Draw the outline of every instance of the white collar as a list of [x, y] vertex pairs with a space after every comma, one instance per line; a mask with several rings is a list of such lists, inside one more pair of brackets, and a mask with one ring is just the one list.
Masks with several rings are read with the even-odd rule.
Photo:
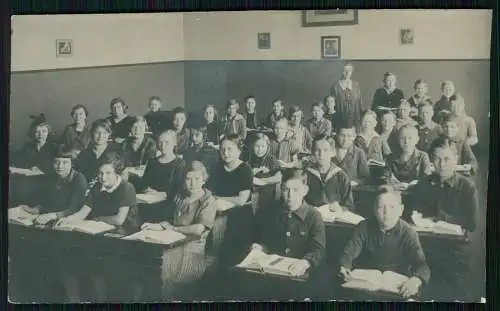
[[350, 79], [348, 80], [339, 80], [339, 83], [341, 87], [343, 90], [347, 89], [352, 90], [352, 80]]
[[371, 139], [368, 139], [369, 137], [365, 135], [361, 132], [357, 135], [359, 136], [366, 140], [368, 145], [374, 137], [379, 137], [379, 134], [376, 132], [374, 130], [370, 138]]
[[116, 183], [109, 189], [104, 188], [101, 184], [101, 192], [106, 192], [111, 193], [115, 191], [119, 186], [120, 185], [122, 180], [120, 176], [118, 176], [117, 179]]
[[[328, 181], [331, 178], [338, 173], [342, 171], [342, 169], [332, 163], [332, 164], [325, 177], [324, 182]], [[306, 169], [309, 171], [309, 172], [317, 177], [321, 180], [321, 175], [318, 169], [316, 168], [310, 167]]]

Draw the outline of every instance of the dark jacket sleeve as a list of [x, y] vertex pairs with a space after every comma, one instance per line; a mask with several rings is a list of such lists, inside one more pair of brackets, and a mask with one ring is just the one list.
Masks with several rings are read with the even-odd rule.
[[462, 155], [461, 153], [462, 161], [464, 163], [459, 163], [462, 164], [469, 164], [471, 167], [471, 173], [475, 174], [477, 172], [478, 166], [478, 162], [470, 146], [464, 141], [462, 144]]
[[347, 174], [343, 173], [344, 174], [340, 174], [339, 181], [339, 185], [341, 200], [340, 205], [347, 208], [349, 210], [353, 210], [354, 205], [353, 203], [352, 188], [349, 177], [348, 178]]
[[428, 283], [430, 278], [431, 273], [424, 254], [423, 249], [419, 240], [417, 233], [411, 228], [406, 228], [409, 229], [405, 232], [404, 239], [404, 245], [405, 249], [404, 253], [406, 254], [410, 264], [413, 275], [421, 279], [423, 283]]
[[85, 200], [85, 195], [88, 185], [88, 184], [85, 178], [82, 174], [76, 174], [74, 178], [71, 182], [71, 196], [68, 202], [67, 207], [64, 211], [61, 212], [61, 216], [65, 217], [74, 213], [78, 211], [82, 207]]
[[311, 223], [309, 239], [308, 244], [309, 251], [304, 255], [303, 259], [307, 260], [311, 265], [313, 267], [318, 267], [321, 263], [324, 257], [326, 248], [326, 243], [325, 226], [321, 216], [318, 211], [314, 210], [311, 216]]
[[365, 179], [369, 178], [370, 174], [369, 173], [368, 162], [367, 157], [364, 151], [360, 149], [358, 149], [358, 158], [357, 156], [358, 161], [357, 165], [358, 171], [358, 178], [361, 179]]
[[360, 255], [362, 251], [365, 246], [367, 237], [368, 236], [367, 231], [367, 224], [366, 220], [360, 223], [355, 227], [352, 235], [345, 248], [344, 249], [339, 262], [340, 266], [350, 269], [354, 268], [353, 267], [353, 261]]

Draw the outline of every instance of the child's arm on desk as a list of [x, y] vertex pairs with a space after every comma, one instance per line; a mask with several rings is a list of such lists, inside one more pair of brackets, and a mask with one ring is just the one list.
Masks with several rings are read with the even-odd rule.
[[349, 241], [344, 249], [339, 263], [341, 267], [343, 267], [348, 270], [351, 270], [353, 267], [352, 262], [358, 257], [365, 246], [367, 238], [367, 222], [363, 222], [355, 227], [352, 235]]
[[244, 191], [240, 191], [238, 196], [228, 197], [223, 197], [217, 196], [216, 199], [221, 200], [227, 201], [235, 205], [236, 206], [241, 206], [245, 204], [248, 200], [250, 196], [250, 190], [242, 190]]
[[112, 216], [103, 216], [95, 218], [94, 220], [98, 221], [102, 221], [114, 226], [122, 226], [124, 223], [127, 217], [130, 207], [128, 206], [123, 206], [121, 207], [120, 207], [117, 214]]

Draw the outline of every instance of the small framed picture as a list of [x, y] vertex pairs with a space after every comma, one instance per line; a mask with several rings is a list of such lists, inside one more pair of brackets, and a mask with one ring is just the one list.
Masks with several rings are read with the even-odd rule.
[[332, 10], [307, 10], [302, 12], [302, 27], [316, 27], [333, 26], [358, 25], [358, 10], [334, 9]]
[[323, 59], [339, 59], [341, 56], [341, 40], [340, 36], [322, 36], [321, 39], [321, 54]]
[[59, 57], [63, 57], [72, 56], [73, 54], [73, 41], [69, 39], [57, 39], [56, 42], [56, 56]]
[[405, 29], [401, 29], [400, 32], [400, 44], [402, 45], [406, 45], [413, 44], [414, 42], [414, 34], [413, 29], [407, 28]]
[[270, 33], [266, 32], [267, 33], [258, 33], [258, 49], [270, 49], [271, 47], [270, 37]]

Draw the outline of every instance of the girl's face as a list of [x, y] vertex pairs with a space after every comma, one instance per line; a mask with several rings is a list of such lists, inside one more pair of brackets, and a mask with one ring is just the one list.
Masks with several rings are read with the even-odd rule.
[[246, 103], [246, 107], [247, 111], [254, 111], [256, 107], [256, 102], [254, 98], [250, 98], [248, 99], [247, 99]]
[[401, 130], [399, 137], [399, 144], [402, 150], [406, 152], [410, 152], [414, 150], [416, 145], [418, 141], [418, 135], [416, 131], [411, 129], [406, 129], [402, 131]]
[[368, 115], [363, 117], [361, 125], [362, 129], [366, 131], [374, 130], [377, 124], [377, 123], [376, 119], [372, 116], [368, 116]]
[[331, 161], [334, 155], [334, 152], [333, 148], [330, 143], [326, 140], [319, 140], [318, 142], [317, 140], [315, 147], [313, 151], [313, 154], [317, 162], [322, 163], [326, 163]]
[[375, 207], [375, 215], [378, 222], [383, 229], [390, 229], [394, 227], [401, 216], [403, 209], [400, 203], [396, 202], [391, 194], [387, 194], [382, 194], [379, 198]]
[[445, 134], [448, 138], [453, 138], [457, 135], [458, 131], [458, 125], [456, 122], [452, 121], [448, 122], [447, 122], [443, 125], [443, 129]]
[[118, 117], [123, 116], [125, 114], [124, 109], [124, 107], [122, 103], [118, 102], [119, 103], [116, 103], [112, 106], [111, 113], [113, 116]]
[[296, 126], [300, 124], [302, 120], [302, 113], [301, 111], [297, 111], [292, 114], [290, 118], [291, 124], [294, 126]]
[[265, 139], [258, 139], [254, 144], [253, 150], [255, 155], [260, 158], [262, 158], [266, 154], [268, 149], [268, 145]]
[[387, 115], [383, 115], [381, 122], [382, 127], [384, 131], [389, 131], [393, 129], [395, 125], [395, 120], [394, 115], [390, 114], [385, 114]]
[[349, 65], [345, 66], [344, 66], [342, 74], [342, 77], [345, 79], [350, 79], [352, 75], [353, 69], [353, 67]]
[[238, 112], [239, 106], [236, 104], [234, 104], [228, 107], [228, 114], [231, 118], [232, 117], [236, 116], [237, 112]]
[[204, 138], [203, 131], [202, 131], [198, 129], [193, 129], [191, 132], [191, 138], [194, 145], [199, 145], [203, 144]]
[[102, 127], [97, 127], [92, 134], [94, 144], [99, 146], [107, 144], [110, 134], [107, 130]]
[[130, 133], [132, 137], [136, 138], [140, 138], [144, 137], [146, 130], [146, 124], [143, 122], [137, 122], [132, 125]]
[[444, 96], [448, 98], [452, 96], [454, 94], [455, 90], [454, 85], [450, 83], [445, 83], [447, 84], [443, 85], [442, 92]]
[[158, 149], [161, 153], [163, 155], [170, 155], [174, 153], [174, 149], [176, 145], [176, 138], [174, 134], [172, 133], [164, 133], [158, 137], [158, 141], [157, 146], [158, 144]]
[[174, 117], [173, 122], [174, 129], [179, 130], [180, 130], [183, 128], [186, 121], [186, 115], [183, 113], [176, 113]]
[[312, 115], [314, 119], [318, 120], [322, 118], [324, 114], [324, 110], [317, 106], [314, 106], [312, 109]]
[[274, 102], [273, 105], [273, 111], [275, 115], [280, 115], [283, 109], [282, 103], [278, 101], [279, 102]]
[[106, 188], [110, 188], [114, 186], [116, 184], [118, 176], [112, 164], [103, 164], [99, 169], [98, 174], [98, 178], [100, 183]]
[[215, 117], [215, 109], [213, 107], [209, 106], [210, 107], [207, 107], [204, 113], [204, 117], [208, 124], [214, 121]]
[[415, 90], [416, 95], [419, 97], [423, 97], [428, 94], [427, 93], [428, 91], [427, 84], [423, 83], [419, 83], [421, 84], [416, 85]]
[[348, 128], [350, 129], [340, 129], [340, 130], [337, 136], [337, 141], [341, 148], [348, 148], [353, 144], [355, 137], [356, 134], [354, 129]]
[[46, 126], [40, 125], [42, 126], [37, 126], [34, 131], [34, 137], [37, 142], [42, 142], [42, 143], [46, 141], [48, 137], [49, 130], [47, 126]]
[[398, 109], [399, 117], [404, 119], [409, 118], [411, 109], [409, 104], [407, 103], [403, 103], [402, 105], [401, 103], [399, 110]]
[[198, 170], [194, 170], [187, 173], [185, 179], [185, 186], [187, 191], [191, 194], [196, 193], [202, 190], [202, 188], [205, 182], [205, 179], [202, 172]]
[[436, 148], [434, 152], [433, 160], [433, 164], [435, 168], [437, 174], [438, 174], [442, 177], [449, 177], [454, 173], [455, 167], [457, 164], [457, 157], [450, 148]]
[[57, 156], [54, 160], [53, 165], [55, 173], [60, 177], [64, 178], [64, 177], [68, 176], [71, 170], [72, 166], [72, 162], [70, 158], [57, 158]]
[[385, 76], [383, 83], [384, 81], [384, 85], [387, 89], [391, 89], [395, 87], [396, 81], [396, 77], [394, 75], [390, 75], [386, 77]]
[[84, 109], [82, 108], [77, 108], [73, 113], [72, 117], [75, 123], [84, 123], [87, 117], [87, 116]]
[[419, 119], [422, 124], [427, 124], [431, 122], [434, 114], [433, 107], [429, 105], [428, 106], [424, 106], [420, 108], [419, 113]]
[[331, 96], [330, 96], [328, 97], [327, 97], [326, 101], [326, 105], [329, 111], [331, 112], [335, 111], [335, 98]]
[[240, 153], [240, 151], [236, 144], [232, 141], [228, 140], [224, 140], [221, 145], [220, 152], [222, 160], [227, 164], [231, 163], [239, 159]]
[[161, 108], [161, 102], [157, 100], [152, 100], [151, 102], [150, 100], [149, 107], [150, 111], [155, 112], [159, 111]]

